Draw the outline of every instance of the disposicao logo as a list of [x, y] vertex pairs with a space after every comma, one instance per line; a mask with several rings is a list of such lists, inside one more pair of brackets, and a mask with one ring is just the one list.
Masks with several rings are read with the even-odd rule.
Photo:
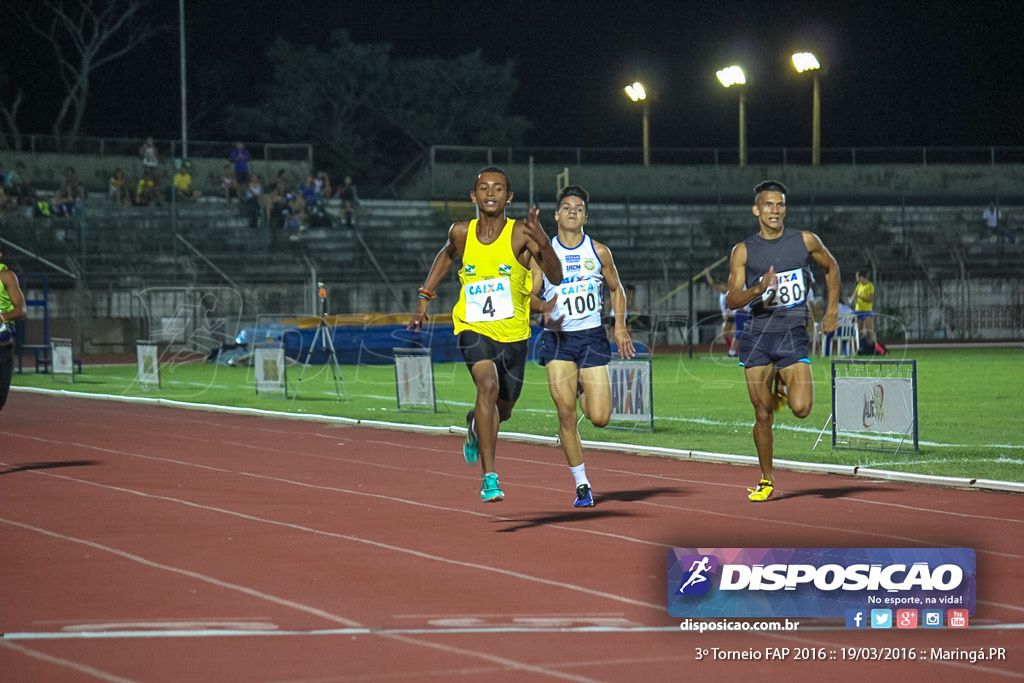
[[[976, 583], [975, 555], [973, 550], [964, 548], [676, 548], [668, 553], [667, 604], [669, 615], [681, 617], [846, 617], [849, 627], [860, 628], [860, 624], [850, 624], [851, 613], [872, 614], [871, 627], [881, 627], [873, 621], [873, 611], [900, 608], [918, 611], [931, 607], [955, 607], [972, 614], [975, 607]], [[888, 628], [893, 628], [891, 615]]]
[[682, 595], [701, 595], [707, 592], [711, 584], [709, 574], [713, 574], [717, 570], [718, 558], [712, 555], [696, 555], [679, 558], [682, 564], [690, 566], [678, 591]]

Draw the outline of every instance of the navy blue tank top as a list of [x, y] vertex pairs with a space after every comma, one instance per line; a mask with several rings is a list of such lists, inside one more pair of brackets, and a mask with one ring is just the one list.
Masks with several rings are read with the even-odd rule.
[[750, 288], [758, 283], [772, 265], [779, 279], [778, 286], [766, 292], [764, 297], [756, 300], [750, 304], [751, 317], [746, 329], [752, 332], [769, 331], [779, 331], [806, 326], [808, 321], [807, 297], [810, 284], [810, 274], [809, 269], [810, 255], [804, 243], [802, 230], [785, 230], [777, 240], [767, 240], [757, 233], [744, 241], [747, 250], [746, 287]]

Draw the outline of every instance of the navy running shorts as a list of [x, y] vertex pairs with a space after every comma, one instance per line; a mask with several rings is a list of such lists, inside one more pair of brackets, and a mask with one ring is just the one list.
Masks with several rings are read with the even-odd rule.
[[590, 329], [574, 331], [560, 331], [546, 330], [542, 331], [539, 361], [542, 366], [553, 360], [562, 360], [574, 362], [580, 369], [607, 365], [611, 357], [610, 343], [603, 327], [599, 326]]
[[739, 357], [740, 365], [744, 367], [754, 367], [773, 365], [780, 369], [801, 362], [809, 363], [809, 342], [806, 328], [801, 326], [783, 330], [744, 334], [740, 342]]

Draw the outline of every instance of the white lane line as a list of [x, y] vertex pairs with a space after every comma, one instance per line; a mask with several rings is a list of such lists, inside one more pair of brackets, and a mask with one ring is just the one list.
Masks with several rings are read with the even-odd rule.
[[[303, 487], [387, 500], [393, 502], [510, 522], [522, 521], [463, 509], [424, 503], [386, 495], [326, 486], [300, 481], [295, 481], [273, 476], [227, 469], [213, 466], [78, 443], [60, 442], [40, 437], [23, 437], [33, 440], [87, 449], [146, 460], [176, 464], [193, 468], [261, 479]], [[957, 547], [951, 544], [936, 543], [931, 540], [889, 534], [878, 530], [860, 530], [794, 521], [774, 519], [770, 521], [781, 525], [854, 534], [920, 544]], [[726, 513], [648, 501], [638, 501], [639, 504], [676, 511], [682, 511], [739, 520], [755, 519], [747, 514]], [[625, 541], [667, 548], [671, 546], [634, 537], [557, 524], [546, 524], [548, 528], [580, 532], [615, 538]], [[617, 470], [608, 470], [613, 472], [673, 482], [678, 481], [693, 483], [692, 481], [663, 475], [639, 474]], [[1016, 559], [1024, 559], [1021, 555], [982, 549], [977, 551], [979, 555], [991, 555]], [[99, 486], [104, 485], [40, 470], [33, 473], [62, 478], [76, 482]], [[337, 459], [379, 467], [392, 468], [396, 466], [353, 459]], [[860, 499], [842, 497], [844, 501], [899, 506], [899, 504], [874, 503]], [[923, 508], [908, 508], [933, 514], [942, 514], [942, 510]], [[995, 518], [957, 513], [948, 513], [966, 517], [991, 520]], [[443, 476], [460, 476], [442, 472], [434, 473]], [[1001, 521], [1016, 523], [1020, 520], [1005, 519]], [[695, 482], [710, 486], [713, 482]], [[246, 446], [259, 451], [258, 446]], [[413, 449], [419, 448], [415, 446], [404, 446]]]
[[[48, 471], [34, 470], [33, 473], [94, 487], [160, 501], [168, 502], [209, 512], [213, 512], [255, 522], [352, 542], [445, 564], [489, 572], [521, 580], [559, 588], [635, 606], [663, 610], [665, 605], [646, 602], [576, 584], [548, 579], [498, 567], [452, 559], [438, 555], [352, 535], [337, 533], [297, 524], [257, 516], [177, 498], [147, 493], [142, 491], [74, 478]], [[0, 522], [6, 522], [59, 537], [59, 534], [1, 518]], [[110, 547], [108, 551], [128, 557], [137, 557], [139, 561], [150, 561]], [[69, 537], [67, 539], [88, 544], [92, 543]], [[119, 452], [109, 449], [95, 449], [108, 452]], [[106, 549], [109, 547], [96, 544], [97, 548]], [[91, 448], [81, 444], [72, 444], [78, 447]], [[188, 570], [176, 570], [186, 574]], [[329, 615], [330, 619], [335, 619], [334, 615]], [[296, 603], [296, 607], [305, 607]], [[353, 622], [345, 625], [357, 625]], [[402, 499], [394, 498], [396, 502]]]
[[135, 680], [113, 675], [90, 666], [59, 657], [39, 652], [10, 641], [5, 638], [0, 641], [0, 647], [4, 647], [35, 659], [71, 669], [109, 683], [136, 683]]
[[[66, 541], [77, 543], [151, 567], [175, 573], [287, 607], [353, 628], [365, 628], [354, 621], [313, 607], [275, 596], [248, 587], [230, 583], [192, 571], [159, 563], [119, 549], [0, 517], [0, 522]], [[504, 667], [539, 675], [582, 683], [590, 683], [592, 679], [471, 649], [438, 644], [415, 638], [408, 635], [373, 632], [378, 635], [421, 648], [434, 649], [495, 663]], [[108, 488], [146, 497], [170, 501], [250, 519], [336, 537], [345, 538], [341, 535], [322, 532], [295, 525], [266, 520], [183, 501], [98, 484], [102, 488]], [[572, 586], [487, 567], [452, 561], [444, 558], [435, 558], [439, 561], [497, 572], [543, 583], [574, 589]], [[6, 634], [0, 644], [40, 658], [50, 658], [7, 641]], [[620, 597], [576, 587], [584, 592], [632, 602]], [[394, 547], [395, 550], [433, 559], [427, 554]], [[134, 683], [125, 679], [111, 677], [103, 679], [118, 683]], [[351, 538], [356, 541], [383, 546], [363, 539]], [[64, 662], [69, 666], [81, 666], [65, 660], [52, 660]], [[636, 602], [640, 605], [654, 607], [649, 604]]]
[[[564, 634], [612, 634], [667, 633], [680, 631], [680, 626], [555, 626], [551, 627], [502, 625], [501, 626], [378, 628], [367, 627], [299, 630], [285, 630], [179, 629], [127, 630], [32, 632], [15, 632], [0, 634], [0, 638], [10, 641], [57, 640], [90, 640], [113, 639], [253, 637], [336, 636], [376, 635], [380, 636], [445, 635]], [[970, 625], [970, 631], [983, 631], [1024, 630], [1024, 623], [1002, 623], [996, 624]], [[801, 625], [796, 632], [850, 632], [849, 628], [844, 625]], [[782, 631], [767, 630], [742, 631], [753, 636], [768, 635], [781, 637]]]
[[[49, 530], [30, 524], [4, 518], [0, 518], [0, 523], [16, 527], [60, 540], [79, 544], [129, 560], [148, 567], [177, 574], [221, 588], [237, 592], [324, 619], [328, 621], [350, 627], [360, 627], [359, 622], [310, 606], [248, 587], [228, 582], [190, 570], [161, 563], [123, 550], [99, 543]], [[114, 488], [101, 485], [96, 485], [102, 488]], [[138, 494], [147, 497], [156, 497], [145, 494]], [[123, 489], [124, 492], [133, 492]], [[90, 483], [79, 481], [77, 483]]]

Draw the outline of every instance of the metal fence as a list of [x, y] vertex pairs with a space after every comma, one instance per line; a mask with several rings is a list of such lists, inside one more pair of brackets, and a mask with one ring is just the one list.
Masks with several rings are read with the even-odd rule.
[[[430, 148], [430, 163], [523, 164], [530, 163], [580, 166], [588, 164], [633, 165], [642, 163], [641, 148], [615, 147], [494, 147], [437, 145]], [[1024, 163], [1024, 146], [930, 147], [842, 147], [821, 149], [821, 164], [850, 166], [886, 164], [917, 165], [948, 164], [995, 165]], [[650, 154], [651, 165], [720, 166], [737, 166], [739, 162], [738, 148], [651, 148]], [[811, 147], [783, 147], [779, 148], [748, 148], [747, 166], [766, 165], [811, 165]]]

